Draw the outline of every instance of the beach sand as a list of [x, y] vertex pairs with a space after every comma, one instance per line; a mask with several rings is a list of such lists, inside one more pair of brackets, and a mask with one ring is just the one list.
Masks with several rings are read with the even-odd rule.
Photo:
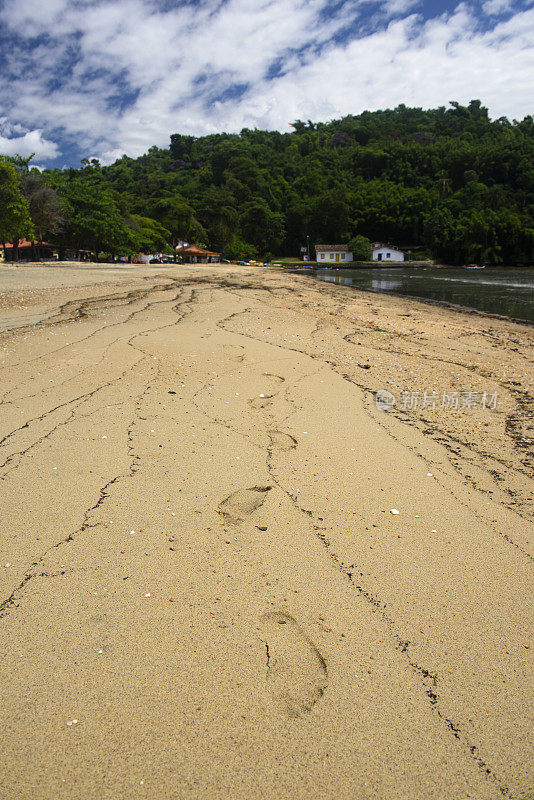
[[[275, 269], [226, 266], [28, 266], [0, 268], [1, 484], [0, 512], [1, 798], [7, 800], [261, 800], [397, 800], [532, 799], [532, 516], [529, 496], [532, 446], [532, 328], [512, 322], [316, 282]], [[478, 392], [474, 408], [442, 409], [443, 392]], [[427, 393], [427, 408], [401, 408], [402, 391]], [[392, 391], [398, 402], [390, 410], [376, 410], [374, 391]], [[498, 394], [497, 408], [481, 408], [482, 392]]]

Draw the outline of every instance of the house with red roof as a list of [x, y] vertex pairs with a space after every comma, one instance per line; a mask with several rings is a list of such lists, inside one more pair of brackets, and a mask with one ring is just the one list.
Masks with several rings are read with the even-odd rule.
[[[57, 260], [57, 250], [56, 246], [45, 242], [32, 242], [21, 238], [18, 242], [18, 261], [25, 261], [48, 260]], [[3, 250], [4, 258], [6, 262], [14, 261], [14, 245], [10, 242], [3, 243]]]
[[175, 249], [177, 257], [181, 263], [215, 263], [219, 262], [221, 253], [205, 250], [193, 244], [179, 244]]

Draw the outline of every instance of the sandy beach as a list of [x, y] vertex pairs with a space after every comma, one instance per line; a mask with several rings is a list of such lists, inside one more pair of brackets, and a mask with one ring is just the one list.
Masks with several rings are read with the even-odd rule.
[[[0, 265], [0, 653], [0, 799], [10, 800], [485, 800], [534, 798], [532, 760], [532, 326], [327, 284], [272, 268], [221, 266]], [[376, 409], [375, 391], [390, 391], [397, 402], [387, 410]]]

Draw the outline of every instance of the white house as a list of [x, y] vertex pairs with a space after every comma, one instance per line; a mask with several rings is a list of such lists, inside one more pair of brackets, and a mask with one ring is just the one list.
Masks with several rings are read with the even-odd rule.
[[348, 249], [347, 245], [315, 245], [316, 257], [317, 263], [331, 266], [340, 264], [353, 262], [353, 255]]
[[379, 242], [374, 242], [372, 245], [372, 260], [377, 261], [389, 261], [400, 262], [404, 261], [404, 252], [390, 245]]

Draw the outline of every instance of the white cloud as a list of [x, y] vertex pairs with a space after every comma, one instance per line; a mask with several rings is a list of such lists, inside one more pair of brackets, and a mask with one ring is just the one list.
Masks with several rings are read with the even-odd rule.
[[[320, 120], [404, 103], [427, 107], [480, 98], [494, 116], [521, 117], [531, 112], [533, 96], [527, 76], [534, 73], [534, 10], [519, 11], [489, 30], [483, 30], [472, 5], [459, 4], [455, 12], [426, 20], [413, 12], [422, 5], [416, 0], [382, 0], [378, 14], [367, 0], [347, 0], [340, 4], [325, 0], [209, 0], [158, 11], [157, 0], [46, 0], [8, 0], [0, 14], [0, 27], [53, 37], [30, 48], [23, 44], [8, 56], [9, 80], [0, 85], [0, 99], [12, 122], [26, 127], [2, 133], [7, 141], [40, 144], [39, 159], [54, 158], [58, 147], [43, 136], [42, 131], [61, 131], [85, 152], [97, 153], [106, 163], [124, 152], [136, 156], [152, 145], [166, 146], [171, 132], [199, 134], [252, 127], [287, 129], [296, 118]], [[501, 13], [510, 0], [487, 0], [483, 9], [488, 16]], [[372, 24], [375, 32], [360, 34]]]
[[513, 0], [488, 0], [482, 4], [482, 9], [484, 13], [491, 16], [495, 16], [509, 11], [512, 9], [513, 4]]
[[387, 0], [383, 4], [383, 10], [388, 17], [406, 13], [413, 10], [422, 4], [422, 0]]
[[32, 130], [18, 136], [10, 137], [8, 133], [15, 132], [20, 132], [20, 126], [7, 123], [3, 127], [0, 123], [0, 155], [14, 156], [19, 155], [26, 157], [33, 153], [40, 159], [48, 160], [57, 156], [59, 151], [58, 144], [44, 138], [41, 130]]

